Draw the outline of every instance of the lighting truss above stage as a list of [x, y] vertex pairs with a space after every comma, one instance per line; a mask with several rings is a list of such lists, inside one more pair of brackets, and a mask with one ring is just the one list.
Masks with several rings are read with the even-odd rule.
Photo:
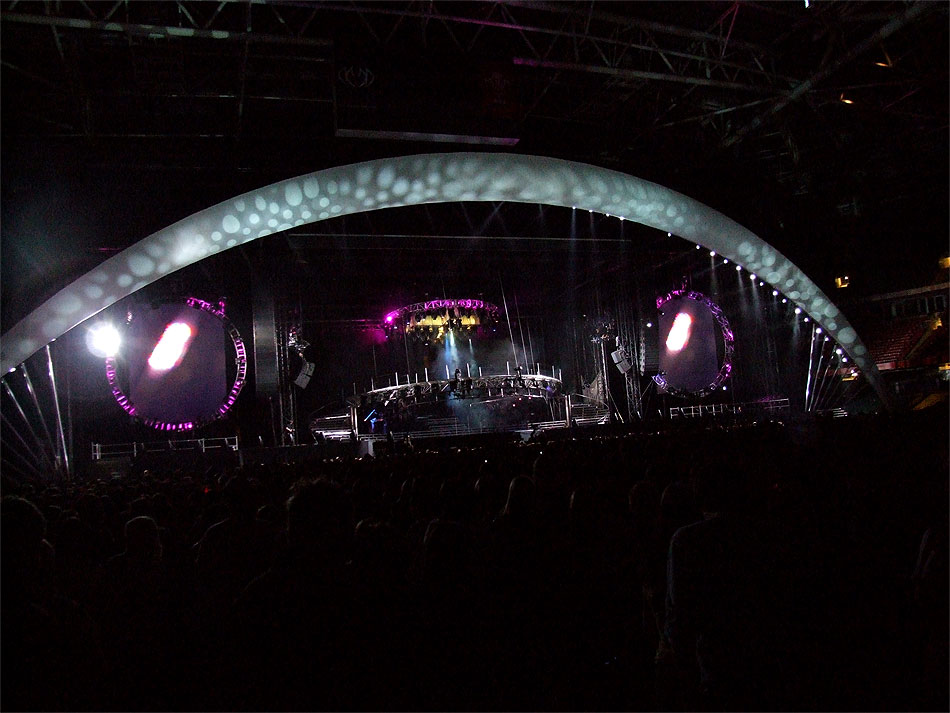
[[500, 309], [494, 304], [478, 299], [441, 299], [415, 303], [392, 311], [386, 314], [382, 326], [386, 333], [400, 331], [421, 341], [436, 343], [441, 342], [450, 331], [467, 337], [492, 332], [499, 320]]

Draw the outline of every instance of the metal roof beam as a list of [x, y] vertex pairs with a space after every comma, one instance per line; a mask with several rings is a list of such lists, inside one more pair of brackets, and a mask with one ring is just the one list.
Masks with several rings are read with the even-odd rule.
[[309, 38], [249, 32], [237, 32], [222, 30], [212, 30], [134, 23], [107, 22], [61, 17], [5, 12], [0, 14], [0, 22], [6, 22], [85, 30], [94, 30], [104, 32], [113, 32], [152, 38], [166, 38], [170, 39], [195, 38], [266, 44], [286, 44], [291, 45], [330, 48], [333, 44], [332, 40], [319, 38]]
[[903, 14], [894, 18], [864, 40], [853, 47], [837, 60], [829, 64], [801, 83], [793, 90], [781, 98], [765, 112], [740, 128], [723, 142], [723, 147], [727, 148], [733, 145], [748, 134], [762, 126], [766, 121], [789, 105], [798, 100], [813, 89], [819, 83], [867, 51], [877, 46], [885, 39], [912, 22], [917, 20], [929, 12], [942, 7], [942, 3], [919, 2], [909, 6]]
[[516, 65], [600, 74], [627, 80], [655, 80], [727, 89], [758, 92], [775, 93], [775, 88], [758, 86], [733, 82], [727, 82], [699, 77], [683, 76], [672, 74], [590, 65], [586, 65], [564, 62], [538, 60], [529, 58], [515, 57], [512, 62]]

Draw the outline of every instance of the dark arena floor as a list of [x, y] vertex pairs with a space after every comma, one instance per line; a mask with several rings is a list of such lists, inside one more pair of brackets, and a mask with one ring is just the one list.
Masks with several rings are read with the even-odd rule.
[[832, 419], [804, 424], [773, 422], [739, 425], [694, 420], [668, 432], [631, 433], [625, 427], [597, 426], [546, 432], [530, 442], [505, 434], [380, 444], [375, 457], [355, 457], [345, 441], [331, 454], [245, 454], [242, 463], [211, 458], [189, 462], [137, 458], [126, 471], [81, 482], [45, 486], [3, 481], [3, 701], [5, 710], [940, 710], [947, 706], [946, 438], [946, 415], [919, 413], [913, 417]]

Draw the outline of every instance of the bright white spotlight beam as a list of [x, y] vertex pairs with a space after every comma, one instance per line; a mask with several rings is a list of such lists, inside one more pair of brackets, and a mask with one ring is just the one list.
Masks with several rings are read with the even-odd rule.
[[188, 324], [181, 322], [173, 322], [168, 325], [159, 341], [153, 350], [148, 360], [149, 367], [156, 371], [167, 371], [178, 365], [183, 358], [191, 341], [192, 335], [192, 329]]
[[106, 323], [100, 323], [89, 329], [86, 336], [87, 347], [92, 354], [101, 358], [106, 358], [115, 356], [118, 352], [121, 345], [121, 336], [119, 332], [113, 325]]
[[667, 350], [671, 352], [677, 352], [683, 349], [689, 340], [691, 329], [692, 318], [688, 313], [680, 312], [676, 316], [667, 338], [666, 343]]

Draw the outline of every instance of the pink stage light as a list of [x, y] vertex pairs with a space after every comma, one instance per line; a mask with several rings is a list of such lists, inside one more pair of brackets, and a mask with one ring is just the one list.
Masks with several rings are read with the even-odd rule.
[[149, 367], [156, 371], [167, 371], [175, 367], [180, 363], [188, 349], [193, 334], [190, 326], [182, 322], [174, 322], [167, 325], [161, 338], [154, 348], [148, 360]]
[[691, 329], [692, 318], [688, 313], [680, 312], [676, 316], [667, 338], [666, 345], [668, 351], [677, 352], [683, 349], [689, 340]]

